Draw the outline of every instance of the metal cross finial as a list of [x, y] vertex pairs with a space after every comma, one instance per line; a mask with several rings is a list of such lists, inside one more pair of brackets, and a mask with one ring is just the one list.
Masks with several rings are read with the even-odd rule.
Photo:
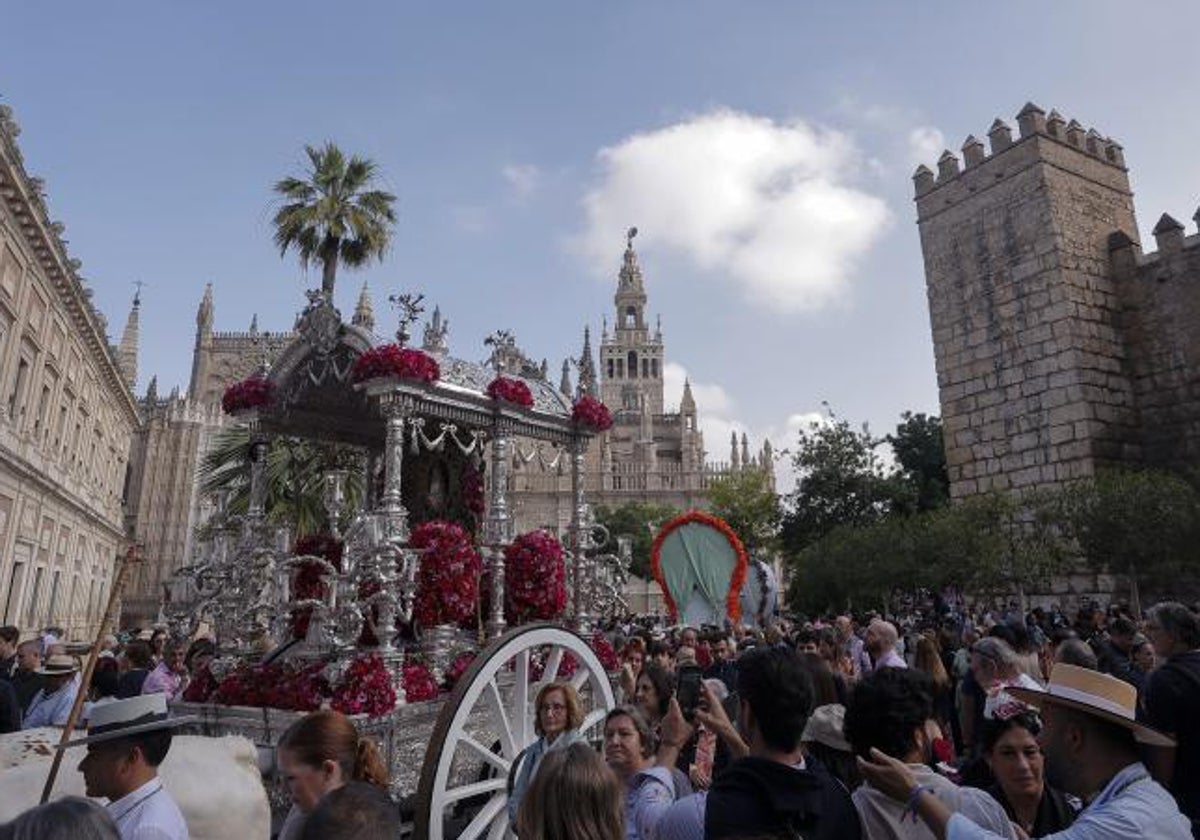
[[143, 281], [135, 280], [133, 284], [136, 288], [134, 300], [134, 306], [140, 305], [140, 295], [142, 288], [146, 285]]
[[627, 247], [632, 249], [632, 245], [633, 239], [638, 235], [638, 230], [636, 226], [629, 228], [627, 232]]
[[389, 295], [388, 302], [399, 311], [399, 324], [396, 334], [397, 341], [401, 346], [405, 346], [411, 337], [409, 327], [416, 322], [424, 310], [422, 303], [424, 295], [401, 294], [403, 295]]

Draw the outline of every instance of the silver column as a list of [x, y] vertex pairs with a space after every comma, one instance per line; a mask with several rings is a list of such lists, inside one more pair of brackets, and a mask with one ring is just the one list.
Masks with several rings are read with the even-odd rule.
[[572, 565], [570, 572], [574, 624], [577, 631], [584, 632], [590, 630], [591, 620], [589, 613], [591, 593], [591, 576], [590, 559], [586, 554], [591, 547], [591, 514], [585, 498], [585, 455], [587, 447], [587, 439], [577, 436], [571, 443], [572, 515], [569, 537]]
[[509, 468], [511, 461], [511, 433], [502, 420], [498, 417], [492, 427], [490, 489], [484, 535], [491, 580], [490, 609], [486, 626], [488, 638], [495, 639], [504, 633], [507, 625], [504, 616], [505, 588], [505, 568], [504, 549], [511, 542], [513, 525], [507, 499], [507, 488]]

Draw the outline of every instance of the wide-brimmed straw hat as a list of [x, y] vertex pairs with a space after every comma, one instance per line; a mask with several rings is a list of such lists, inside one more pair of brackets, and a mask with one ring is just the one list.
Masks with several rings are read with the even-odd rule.
[[59, 748], [64, 748], [120, 738], [156, 730], [175, 728], [198, 719], [194, 717], [173, 717], [169, 715], [165, 694], [154, 693], [130, 698], [94, 704], [90, 710], [86, 737], [70, 741]]
[[73, 656], [65, 654], [54, 654], [45, 658], [42, 663], [34, 672], [40, 675], [45, 676], [61, 676], [73, 674], [79, 670], [78, 660]]
[[1130, 730], [1139, 743], [1156, 746], [1176, 746], [1176, 739], [1136, 721], [1137, 690], [1133, 685], [1115, 677], [1082, 667], [1059, 663], [1054, 665], [1049, 682], [1045, 689], [1033, 689], [1011, 686], [1005, 690], [1019, 701], [1038, 708], [1056, 705], [1086, 713]]
[[801, 738], [805, 742], [816, 742], [833, 749], [849, 753], [853, 751], [844, 734], [844, 726], [845, 706], [835, 703], [816, 707], [807, 722]]

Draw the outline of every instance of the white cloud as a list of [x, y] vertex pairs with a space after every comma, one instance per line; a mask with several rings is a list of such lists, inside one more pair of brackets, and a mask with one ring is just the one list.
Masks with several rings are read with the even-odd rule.
[[935, 127], [929, 126], [918, 126], [910, 131], [908, 135], [908, 161], [911, 167], [915, 168], [919, 163], [932, 167], [946, 147], [943, 133]]
[[747, 298], [763, 306], [791, 312], [817, 310], [842, 296], [858, 260], [872, 246], [890, 220], [884, 201], [850, 185], [868, 164], [847, 135], [798, 121], [783, 123], [730, 110], [716, 110], [661, 129], [631, 136], [599, 152], [600, 181], [584, 198], [587, 226], [579, 241], [582, 251], [610, 272], [614, 242], [629, 225], [638, 225], [643, 250], [659, 249], [681, 255], [700, 268], [729, 276]]
[[512, 190], [514, 200], [521, 205], [527, 202], [537, 191], [541, 184], [542, 174], [539, 168], [532, 164], [508, 164], [502, 168], [501, 174]]

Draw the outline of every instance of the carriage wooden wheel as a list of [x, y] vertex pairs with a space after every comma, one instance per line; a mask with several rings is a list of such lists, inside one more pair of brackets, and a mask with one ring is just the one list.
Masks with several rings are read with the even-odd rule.
[[584, 732], [598, 726], [615, 702], [609, 678], [595, 653], [579, 635], [553, 624], [533, 624], [514, 629], [484, 649], [459, 680], [439, 715], [426, 753], [418, 788], [415, 837], [430, 840], [457, 837], [467, 840], [504, 838], [508, 830], [507, 779], [518, 754], [537, 739], [534, 728], [536, 690], [550, 681], [570, 682], [579, 692], [585, 708]]

